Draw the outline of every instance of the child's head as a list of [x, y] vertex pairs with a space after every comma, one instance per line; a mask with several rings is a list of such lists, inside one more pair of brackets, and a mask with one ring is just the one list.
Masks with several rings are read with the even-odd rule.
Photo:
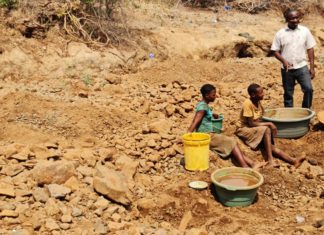
[[263, 93], [263, 89], [260, 85], [253, 83], [249, 85], [248, 90], [247, 88], [250, 98], [257, 101], [262, 100], [264, 95]]
[[200, 90], [202, 95], [203, 99], [208, 102], [213, 102], [216, 98], [216, 87], [210, 84], [206, 84], [202, 86]]

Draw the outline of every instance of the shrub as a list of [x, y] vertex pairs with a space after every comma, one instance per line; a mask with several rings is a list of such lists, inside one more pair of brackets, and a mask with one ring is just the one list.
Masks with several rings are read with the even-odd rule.
[[11, 9], [17, 4], [17, 0], [0, 0], [0, 7], [5, 7], [9, 9]]
[[184, 5], [188, 6], [205, 8], [206, 7], [223, 7], [228, 6], [232, 8], [237, 10], [254, 14], [272, 9], [273, 10], [279, 10], [283, 12], [288, 8], [292, 8], [301, 10], [303, 12], [308, 12], [312, 10], [312, 9], [316, 9], [323, 12], [322, 8], [320, 6], [324, 0], [224, 0], [181, 0]]

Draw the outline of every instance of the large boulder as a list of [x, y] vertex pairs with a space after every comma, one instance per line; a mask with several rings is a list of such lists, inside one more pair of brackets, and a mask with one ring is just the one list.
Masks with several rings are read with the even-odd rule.
[[57, 161], [53, 162], [47, 161], [41, 161], [36, 165], [32, 172], [33, 179], [40, 185], [47, 184], [61, 184], [65, 183], [68, 179], [74, 175], [75, 175], [75, 168], [73, 163], [68, 161]]
[[96, 167], [96, 172], [94, 176], [93, 185], [94, 189], [101, 194], [114, 201], [127, 206], [131, 204], [131, 202], [129, 198], [129, 190], [127, 182], [127, 178], [122, 173], [106, 167], [101, 165], [100, 165]]

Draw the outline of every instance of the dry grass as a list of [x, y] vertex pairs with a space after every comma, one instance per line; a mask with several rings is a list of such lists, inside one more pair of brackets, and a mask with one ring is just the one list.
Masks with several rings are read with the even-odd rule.
[[236, 1], [230, 0], [182, 0], [181, 3], [187, 6], [198, 7], [214, 7], [221, 8], [219, 7], [229, 6], [233, 9], [254, 14], [264, 11], [271, 10], [278, 10], [283, 11], [288, 8], [292, 8], [300, 10], [303, 12], [323, 12], [324, 6], [324, 0], [234, 0]]
[[[313, 12], [316, 11], [322, 14], [324, 13], [324, 0], [237, 0], [233, 1], [217, 0], [80, 0], [72, 0], [68, 1], [64, 0], [59, 0], [46, 2], [35, 0], [21, 0], [17, 2], [15, 18], [6, 16], [8, 25], [25, 30], [22, 34], [29, 37], [46, 37], [46, 33], [51, 27], [58, 26], [61, 30], [63, 36], [75, 41], [79, 41], [87, 44], [102, 47], [100, 46], [114, 45], [131, 41], [132, 36], [131, 31], [128, 26], [128, 20], [129, 16], [125, 13], [125, 9], [146, 8], [154, 9], [160, 16], [163, 20], [162, 12], [168, 8], [179, 6], [180, 4], [189, 7], [210, 7], [217, 8], [224, 7], [224, 3], [237, 10], [255, 14], [262, 11], [271, 10], [283, 11], [288, 8], [292, 8], [301, 9], [303, 13]], [[17, 15], [21, 18], [17, 20]], [[23, 28], [22, 26], [17, 24], [23, 24]]]

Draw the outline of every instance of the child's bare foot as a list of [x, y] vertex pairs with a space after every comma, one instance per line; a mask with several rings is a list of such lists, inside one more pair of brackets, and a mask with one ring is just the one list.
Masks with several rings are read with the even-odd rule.
[[294, 167], [296, 168], [300, 167], [300, 166], [302, 163], [306, 158], [306, 154], [303, 152], [300, 157], [297, 158], [294, 163]]
[[277, 168], [280, 167], [279, 163], [275, 161], [269, 161], [267, 167], [273, 168]]
[[263, 162], [258, 162], [253, 164], [252, 169], [254, 170], [258, 170], [262, 168], [268, 164], [268, 162], [262, 161]]

